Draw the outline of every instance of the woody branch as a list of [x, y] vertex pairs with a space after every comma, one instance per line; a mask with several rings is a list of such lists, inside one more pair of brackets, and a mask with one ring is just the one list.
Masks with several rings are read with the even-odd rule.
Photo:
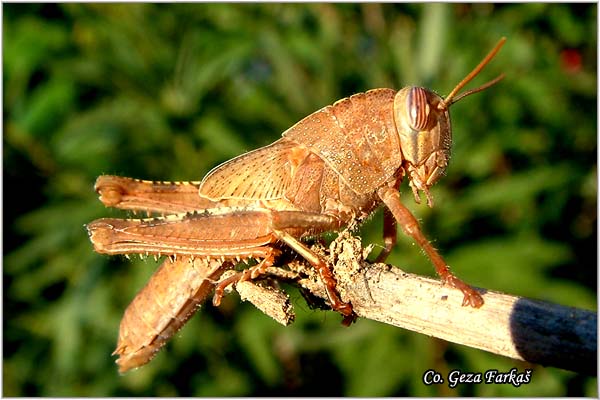
[[[461, 306], [463, 294], [458, 290], [444, 286], [438, 281], [404, 272], [398, 268], [379, 263], [373, 264], [363, 260], [360, 239], [347, 236], [332, 243], [331, 253], [335, 255], [334, 267], [343, 300], [351, 302], [356, 313], [360, 317], [374, 320], [445, 340], [519, 360], [595, 375], [597, 368], [597, 316], [594, 312], [481, 289], [485, 300], [484, 306], [478, 309]], [[293, 280], [316, 296], [327, 300], [324, 287], [320, 280], [304, 275], [310, 269], [298, 262], [290, 264], [291, 272], [276, 268], [269, 268], [269, 274]], [[275, 300], [265, 298], [266, 303]], [[302, 274], [294, 273], [300, 269]]]

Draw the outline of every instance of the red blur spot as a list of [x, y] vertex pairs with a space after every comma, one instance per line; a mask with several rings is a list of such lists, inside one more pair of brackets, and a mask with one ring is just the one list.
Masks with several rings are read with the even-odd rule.
[[579, 51], [574, 49], [564, 49], [560, 55], [561, 61], [561, 65], [563, 70], [568, 73], [576, 73], [580, 71], [582, 67], [582, 57]]

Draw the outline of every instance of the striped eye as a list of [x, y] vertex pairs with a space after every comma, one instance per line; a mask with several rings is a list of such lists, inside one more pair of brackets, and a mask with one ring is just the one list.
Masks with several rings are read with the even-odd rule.
[[410, 126], [415, 130], [420, 131], [425, 130], [428, 124], [428, 119], [430, 111], [430, 107], [428, 103], [426, 90], [420, 87], [411, 87], [407, 97], [407, 101], [409, 120]]

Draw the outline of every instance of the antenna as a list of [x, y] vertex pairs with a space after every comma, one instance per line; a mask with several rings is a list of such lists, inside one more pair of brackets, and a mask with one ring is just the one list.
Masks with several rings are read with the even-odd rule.
[[476, 93], [486, 89], [495, 84], [504, 78], [504, 74], [502, 74], [493, 80], [477, 88], [468, 91], [456, 97], [457, 93], [476, 76], [480, 73], [483, 68], [490, 62], [504, 44], [506, 41], [506, 37], [502, 37], [488, 55], [452, 90], [438, 106], [441, 109], [446, 109], [451, 105], [468, 95]]

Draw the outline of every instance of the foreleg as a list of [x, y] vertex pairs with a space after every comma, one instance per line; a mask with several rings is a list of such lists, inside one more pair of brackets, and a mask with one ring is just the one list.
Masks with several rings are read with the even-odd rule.
[[384, 212], [383, 231], [384, 247], [374, 262], [379, 263], [383, 263], [391, 252], [396, 243], [397, 239], [397, 225], [396, 220], [393, 215], [388, 208], [384, 208]]
[[469, 305], [475, 308], [479, 308], [483, 305], [484, 301], [481, 295], [474, 289], [451, 273], [449, 267], [440, 255], [425, 237], [421, 230], [417, 221], [410, 211], [401, 202], [399, 193], [396, 189], [389, 187], [379, 189], [378, 194], [403, 229], [405, 233], [413, 238], [417, 243], [426, 253], [434, 265], [436, 270], [443, 282], [462, 291], [464, 295], [463, 301], [463, 305]]

